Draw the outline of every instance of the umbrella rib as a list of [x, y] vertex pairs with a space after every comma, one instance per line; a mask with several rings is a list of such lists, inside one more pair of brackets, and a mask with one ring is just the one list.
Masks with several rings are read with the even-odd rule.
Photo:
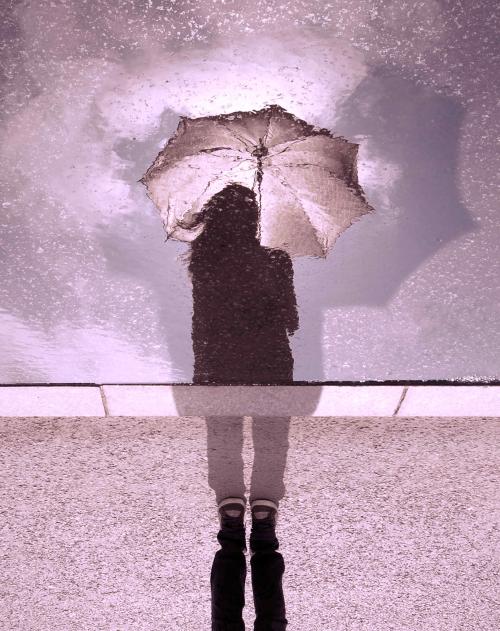
[[325, 248], [323, 246], [318, 236], [318, 232], [307, 213], [302, 205], [302, 203], [296, 193], [290, 185], [285, 181], [278, 176], [279, 181], [289, 190], [297, 201], [301, 209], [307, 220], [313, 229], [314, 233], [319, 244], [324, 254], [326, 254]]
[[[237, 151], [241, 153], [245, 153], [238, 149], [234, 149], [233, 147], [219, 146], [220, 147], [216, 147], [204, 149], [200, 149], [198, 153], [212, 153], [220, 150], [224, 150]], [[191, 155], [195, 155], [197, 154], [193, 154]]]
[[[330, 176], [343, 184], [347, 184], [347, 182], [325, 166], [312, 163], [298, 163], [290, 165], [283, 165], [281, 166], [303, 167], [310, 168], [312, 167], [321, 169], [327, 172]], [[372, 211], [375, 210], [367, 201], [363, 190], [361, 186], [355, 181], [351, 181], [350, 186], [346, 186], [347, 190], [352, 194], [361, 199], [361, 201], [365, 203]]]
[[246, 140], [241, 137], [237, 134], [235, 132], [231, 127], [227, 125], [222, 121], [216, 121], [217, 123], [223, 127], [235, 138], [244, 144], [248, 151], [250, 151], [252, 147], [248, 144]]
[[267, 128], [262, 140], [262, 144], [265, 146], [266, 146], [268, 135], [270, 130], [272, 115], [270, 115], [268, 119]]
[[270, 158], [283, 153], [288, 150], [291, 146], [308, 139], [311, 136], [304, 136], [292, 141], [282, 150], [269, 156]]

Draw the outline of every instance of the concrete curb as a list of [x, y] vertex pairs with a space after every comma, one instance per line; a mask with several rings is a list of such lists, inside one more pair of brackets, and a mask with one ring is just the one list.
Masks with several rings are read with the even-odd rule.
[[132, 416], [300, 416], [339, 417], [354, 416], [391, 417], [446, 416], [500, 417], [500, 386], [496, 385], [348, 385], [319, 385], [253, 386], [147, 385], [101, 385], [79, 386], [40, 385], [0, 386], [0, 417], [109, 417]]

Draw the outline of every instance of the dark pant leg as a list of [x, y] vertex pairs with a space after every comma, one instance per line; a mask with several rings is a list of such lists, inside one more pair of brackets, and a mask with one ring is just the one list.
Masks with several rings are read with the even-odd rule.
[[283, 557], [277, 550], [279, 541], [269, 533], [267, 539], [258, 540], [254, 539], [252, 547], [255, 551], [250, 561], [252, 577], [252, 584], [256, 617], [254, 625], [254, 631], [284, 631], [288, 623], [286, 616], [285, 604], [282, 583], [282, 579], [285, 567]]
[[245, 627], [242, 617], [242, 613], [245, 602], [244, 594], [246, 573], [246, 560], [243, 550], [244, 542], [227, 540], [221, 537], [222, 530], [218, 537], [222, 547], [216, 552], [211, 571], [211, 599], [212, 631], [244, 631]]

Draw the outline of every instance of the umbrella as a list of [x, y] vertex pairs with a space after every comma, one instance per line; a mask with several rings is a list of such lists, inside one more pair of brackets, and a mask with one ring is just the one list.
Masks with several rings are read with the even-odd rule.
[[159, 210], [168, 238], [191, 242], [204, 230], [204, 224], [196, 221], [196, 217], [211, 197], [231, 184], [239, 184], [254, 191], [259, 207], [258, 237], [262, 246], [284, 250], [291, 256], [314, 256], [325, 257], [339, 235], [360, 217], [374, 210], [367, 202], [358, 181], [356, 164], [358, 145], [338, 136], [334, 137], [329, 130], [312, 126], [275, 104], [258, 110], [195, 118], [181, 117], [177, 130], [140, 180], [147, 188], [147, 193]]

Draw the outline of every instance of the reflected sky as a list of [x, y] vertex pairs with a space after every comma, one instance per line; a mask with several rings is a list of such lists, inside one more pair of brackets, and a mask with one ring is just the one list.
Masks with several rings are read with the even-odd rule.
[[406, 10], [400, 2], [288, 2], [209, 2], [106, 2], [37, 4], [13, 3], [2, 26], [3, 49], [1, 181], [2, 189], [0, 319], [0, 380], [5, 383], [40, 382], [191, 382], [194, 362], [191, 341], [192, 296], [187, 267], [182, 258], [188, 246], [165, 239], [159, 215], [138, 181], [178, 124], [179, 115], [197, 116], [256, 108], [275, 102], [308, 122], [329, 128], [360, 144], [359, 180], [377, 213], [358, 222], [342, 235], [325, 262], [308, 257], [293, 260], [300, 328], [292, 340], [295, 380], [458, 378], [469, 380], [498, 377], [500, 302], [498, 242], [500, 229], [495, 194], [499, 169], [493, 144], [499, 122], [494, 117], [494, 24], [488, 19], [493, 3], [467, 3], [468, 7], [425, 0]]

